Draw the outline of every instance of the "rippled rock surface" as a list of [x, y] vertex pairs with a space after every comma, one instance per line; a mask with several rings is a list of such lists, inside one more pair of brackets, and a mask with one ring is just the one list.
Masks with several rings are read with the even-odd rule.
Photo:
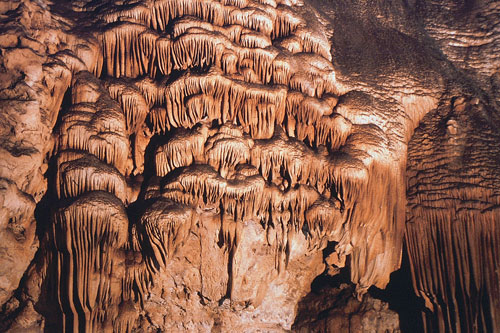
[[[497, 2], [331, 1], [267, 0], [25, 1], [0, 2], [0, 102], [2, 113], [0, 120], [0, 330], [65, 332], [202, 331], [399, 331], [398, 315], [387, 304], [366, 294], [370, 287], [385, 288], [400, 265], [403, 251], [407, 257], [412, 287], [424, 306], [409, 315], [423, 320], [426, 331], [495, 331], [500, 329], [500, 147], [500, 14]], [[311, 285], [319, 275], [335, 276], [345, 271], [351, 284], [310, 294]]]

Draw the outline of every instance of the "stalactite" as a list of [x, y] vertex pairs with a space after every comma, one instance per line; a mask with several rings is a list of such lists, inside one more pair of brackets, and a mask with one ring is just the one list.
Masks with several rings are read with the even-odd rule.
[[210, 165], [216, 170], [218, 170], [221, 176], [225, 178], [232, 172], [237, 165], [246, 163], [250, 158], [250, 150], [253, 145], [253, 141], [243, 137], [242, 133], [238, 136], [233, 136], [227, 133], [219, 133], [209, 138], [205, 148], [208, 164]]
[[[287, 18], [277, 21], [275, 17], [285, 17], [273, 7], [269, 7], [264, 11], [256, 7], [242, 7], [241, 9], [212, 2], [185, 2], [163, 1], [155, 3], [148, 13], [143, 5], [138, 5], [109, 13], [104, 14], [104, 20], [108, 22], [116, 22], [119, 17], [125, 17], [137, 23], [127, 22], [118, 24], [108, 29], [102, 39], [104, 55], [107, 60], [108, 74], [117, 77], [125, 75], [135, 77], [144, 72], [146, 61], [151, 60], [151, 46], [156, 40], [156, 57], [161, 71], [165, 74], [171, 73], [168, 66], [169, 43], [162, 46], [151, 33], [144, 34], [144, 27], [136, 23], [152, 27], [153, 29], [163, 31], [172, 19], [189, 15], [211, 22], [211, 27], [206, 23], [198, 24], [191, 20], [190, 29], [195, 26], [202, 27], [206, 30], [222, 32], [233, 40], [240, 42], [243, 46], [264, 47], [271, 43], [265, 39], [272, 35], [281, 36], [289, 32], [297, 23], [287, 22]], [[173, 31], [176, 38], [182, 34], [191, 39], [193, 34], [183, 34], [187, 31], [183, 22], [179, 22], [179, 27]], [[241, 40], [241, 29], [235, 26], [250, 30]], [[177, 62], [178, 68], [189, 65]], [[110, 59], [115, 59], [119, 59], [118, 64], [114, 64]], [[125, 56], [125, 51], [131, 51], [129, 56]], [[133, 42], [137, 38], [141, 40], [137, 42]], [[174, 58], [179, 59], [180, 53]], [[279, 30], [273, 33], [274, 28]], [[119, 39], [121, 44], [116, 44]], [[180, 41], [174, 44], [184, 43]]]
[[334, 151], [344, 144], [347, 137], [351, 132], [350, 122], [337, 113], [332, 114], [333, 110], [337, 103], [337, 98], [331, 95], [327, 95], [320, 99], [308, 96], [298, 92], [290, 92], [287, 96], [287, 130], [289, 136], [296, 136], [299, 140], [303, 140], [307, 138], [310, 143], [317, 146], [328, 144]]
[[[224, 162], [219, 160], [222, 156], [237, 159], [230, 163], [232, 170], [238, 164], [243, 164], [248, 160], [259, 169], [264, 178], [281, 186], [281, 191], [273, 186], [266, 185], [259, 174], [247, 176], [238, 172], [228, 173], [228, 169], [222, 169], [221, 176], [231, 175], [232, 179], [226, 180], [208, 166], [196, 165], [182, 169], [167, 179], [162, 191], [164, 197], [186, 204], [216, 207], [218, 201], [223, 203], [224, 211], [237, 221], [255, 216], [268, 219], [276, 226], [280, 220], [279, 214], [268, 216], [266, 211], [290, 211], [289, 223], [297, 232], [307, 222], [313, 240], [311, 246], [320, 246], [328, 240], [339, 241], [339, 256], [352, 255], [352, 279], [358, 283], [358, 292], [363, 293], [372, 283], [383, 287], [388, 281], [388, 271], [380, 267], [397, 267], [399, 263], [398, 254], [390, 256], [383, 245], [396, 246], [401, 243], [402, 214], [399, 210], [405, 205], [400, 202], [402, 197], [401, 190], [403, 182], [400, 175], [388, 182], [394, 172], [391, 164], [374, 166], [375, 162], [387, 160], [390, 150], [382, 132], [375, 126], [355, 125], [342, 147], [342, 152], [329, 156], [312, 151], [299, 141], [291, 142], [279, 129], [270, 140], [257, 140], [249, 148], [250, 155], [236, 155], [229, 152], [233, 144], [241, 145], [241, 133], [229, 136], [232, 127], [222, 126], [219, 134], [208, 137], [205, 153], [209, 162], [217, 170]], [[380, 195], [388, 200], [377, 207], [363, 207], [359, 199], [379, 192], [381, 187], [384, 192]], [[330, 198], [330, 189], [334, 189], [343, 204], [329, 206], [328, 202], [337, 198], [320, 199], [322, 191]], [[338, 213], [336, 218], [324, 216], [329, 210], [341, 212], [341, 208], [349, 212], [345, 216]], [[289, 246], [294, 236], [290, 236], [290, 240], [282, 244], [281, 249]], [[379, 237], [383, 230], [390, 238], [383, 240]], [[340, 237], [340, 230], [345, 231], [351, 238]], [[372, 239], [370, 246], [357, 240]], [[214, 147], [220, 147], [222, 153], [215, 154]], [[178, 167], [193, 163], [195, 159], [191, 159]], [[282, 180], [282, 168], [289, 182]], [[315, 185], [309, 191], [307, 184]], [[262, 193], [259, 199], [254, 193]], [[178, 156], [193, 156], [185, 153]], [[296, 189], [294, 184], [303, 184]], [[246, 150], [239, 148], [239, 154]], [[182, 147], [190, 147], [183, 142]], [[159, 171], [160, 176], [167, 173]]]
[[[167, 37], [160, 37], [155, 42], [154, 56], [154, 61], [157, 65], [160, 73], [166, 76], [170, 74], [174, 66], [172, 56], [172, 40]], [[154, 76], [156, 70], [152, 69], [150, 75]], [[153, 67], [153, 62], [150, 66]]]
[[127, 167], [128, 156], [125, 157], [129, 149], [129, 143], [123, 139], [123, 136], [107, 132], [109, 133], [102, 133], [98, 135], [94, 135], [89, 138], [89, 152], [107, 163], [115, 166], [123, 174], [128, 174]]
[[352, 123], [348, 120], [340, 115], [336, 114], [330, 116], [324, 116], [320, 118], [315, 129], [316, 129], [316, 134], [315, 138], [318, 145], [324, 144], [329, 146], [331, 150], [337, 150], [344, 145], [348, 137], [351, 132], [352, 127]]
[[250, 48], [265, 48], [272, 45], [270, 38], [267, 36], [263, 35], [253, 32], [249, 31], [251, 32], [246, 32], [241, 34], [240, 39], [240, 43], [243, 47]]
[[58, 266], [65, 265], [66, 270], [58, 270], [53, 278], [57, 281], [57, 302], [63, 314], [61, 329], [65, 331], [84, 329], [90, 331], [97, 330], [106, 320], [116, 318], [116, 311], [113, 307], [121, 296], [121, 291], [117, 286], [115, 279], [119, 279], [118, 273], [120, 262], [120, 256], [116, 253], [127, 242], [128, 226], [128, 219], [122, 203], [115, 196], [99, 191], [93, 191], [80, 196], [71, 204], [56, 211], [52, 231], [56, 253], [54, 260]]
[[[404, 224], [404, 208], [406, 203], [404, 193], [404, 179], [401, 171], [397, 172], [394, 170], [401, 170], [402, 166], [373, 164], [370, 168], [368, 181], [357, 197], [351, 202], [345, 202], [345, 209], [349, 211], [350, 244], [352, 248], [351, 259], [351, 281], [357, 284], [356, 290], [359, 298], [372, 284], [382, 289], [388, 284], [390, 272], [396, 270], [400, 265], [400, 257]], [[368, 197], [376, 197], [382, 199], [377, 201], [360, 199]], [[339, 247], [346, 246], [340, 242]]]
[[136, 4], [117, 7], [107, 11], [100, 16], [105, 22], [110, 23], [115, 22], [121, 19], [126, 19], [134, 21], [138, 23], [145, 23], [149, 21], [151, 13], [151, 9], [147, 6], [141, 3], [136, 3]]
[[246, 216], [250, 217], [259, 215], [261, 203], [269, 199], [264, 191], [265, 183], [260, 175], [248, 177], [235, 177], [235, 179], [227, 180], [223, 178], [211, 167], [207, 165], [193, 165], [193, 166], [182, 168], [180, 173], [175, 179], [167, 180], [164, 186], [162, 195], [167, 198], [177, 201], [178, 190], [191, 196], [184, 197], [184, 201], [188, 197], [191, 202], [182, 202], [185, 203], [212, 206], [222, 201], [225, 211], [236, 219], [240, 220]]
[[155, 155], [156, 173], [159, 176], [165, 176], [171, 171], [177, 168], [191, 165], [196, 160], [202, 160], [205, 142], [208, 136], [208, 127], [204, 126], [201, 126], [196, 129], [191, 131], [185, 130], [178, 130], [165, 145], [160, 145], [157, 150]]
[[494, 332], [500, 328], [500, 280], [497, 272], [500, 265], [500, 231], [500, 203], [498, 158], [499, 154], [498, 133], [489, 122], [475, 117], [479, 113], [491, 115], [495, 112], [476, 100], [461, 96], [441, 105], [434, 117], [425, 117], [409, 145], [408, 186], [408, 218], [405, 237], [409, 255], [415, 292], [425, 301], [424, 326], [429, 331], [489, 331]]
[[299, 28], [293, 33], [297, 36], [302, 40], [303, 50], [305, 52], [315, 53], [321, 56], [330, 61], [331, 61], [332, 57], [330, 53], [330, 48], [326, 38], [327, 37], [322, 34], [310, 29]]
[[283, 173], [289, 183], [288, 186], [293, 188], [296, 184], [313, 184], [319, 188], [328, 188], [332, 186], [334, 182], [334, 174], [335, 164], [330, 161], [328, 157], [319, 155], [301, 142], [295, 139], [286, 137], [282, 130], [277, 130], [271, 140], [257, 140], [251, 152], [251, 164], [258, 168], [265, 179], [270, 178], [272, 182], [273, 180], [281, 177]]
[[154, 263], [150, 269], [159, 269], [164, 267], [175, 252], [176, 248], [180, 246], [186, 239], [193, 224], [196, 223], [197, 215], [193, 209], [187, 206], [179, 204], [163, 198], [160, 198], [147, 208], [141, 218], [140, 226], [143, 238], [142, 242], [150, 247], [154, 254]]
[[118, 104], [111, 99], [96, 80], [94, 76], [87, 72], [80, 72], [74, 79], [72, 94], [74, 105], [62, 118], [62, 122], [59, 128], [60, 135], [58, 145], [58, 150], [74, 149], [87, 151], [103, 161], [116, 167], [122, 174], [126, 174], [129, 148], [128, 138], [124, 135], [126, 128], [125, 117]]
[[303, 22], [289, 7], [298, 5], [293, 1], [276, 2], [272, 1], [262, 1], [258, 3], [247, 1], [228, 1], [218, 2], [197, 0], [193, 1], [182, 0], [184, 1], [163, 0], [154, 2], [151, 7], [142, 4], [126, 5], [119, 6], [100, 15], [103, 20], [108, 23], [116, 22], [121, 19], [147, 26], [160, 31], [164, 31], [168, 24], [173, 20], [180, 17], [193, 16], [205, 21], [209, 21], [218, 26], [238, 25], [278, 38], [291, 33], [297, 26]]
[[146, 27], [138, 24], [127, 22], [121, 22], [106, 30], [101, 37], [101, 42], [103, 46], [103, 56], [106, 62], [107, 74], [116, 77], [136, 77], [144, 72], [144, 69], [148, 67], [149, 62], [147, 50], [142, 48], [142, 37], [146, 37], [142, 33], [146, 31]]
[[[73, 104], [62, 117], [58, 130], [61, 136], [58, 143], [56, 189], [59, 197], [70, 204], [54, 212], [53, 239], [56, 250], [53, 264], [66, 269], [56, 271], [53, 276], [61, 317], [59, 329], [63, 331], [83, 330], [88, 331], [110, 330], [109, 326], [116, 320], [115, 329], [129, 329], [130, 323], [123, 327], [121, 300], [128, 300], [122, 297], [121, 281], [125, 266], [121, 250], [125, 248], [128, 237], [128, 218], [123, 205], [128, 203], [130, 195], [124, 175], [128, 173], [126, 165], [128, 160], [129, 148], [125, 115], [117, 103], [113, 101], [94, 76], [85, 71], [81, 71], [74, 76], [72, 91]], [[142, 98], [142, 94], [136, 93], [138, 97]]]
[[[316, 26], [317, 18], [298, 1], [250, 0], [149, 0], [141, 3], [120, 2], [103, 6], [93, 3], [80, 4], [96, 27], [90, 29], [95, 37], [87, 48], [72, 44], [72, 52], [58, 52], [47, 72], [58, 73], [63, 87], [72, 75], [70, 107], [63, 107], [57, 126], [55, 193], [63, 206], [54, 213], [49, 235], [55, 248], [51, 255], [51, 279], [61, 316], [61, 330], [132, 331], [144, 303], [150, 298], [156, 282], [189, 237], [199, 231], [203, 216], [221, 220], [218, 244], [228, 262], [227, 296], [236, 303], [240, 272], [235, 256], [248, 224], [256, 222], [275, 266], [268, 278], [282, 277], [297, 247], [307, 255], [323, 250], [329, 241], [338, 243], [328, 263], [339, 268], [350, 258], [351, 279], [357, 286], [358, 297], [372, 285], [384, 288], [391, 272], [399, 267], [404, 200], [402, 148], [391, 141], [401, 133], [390, 133], [388, 123], [405, 115], [368, 108], [369, 102], [338, 84], [325, 28]], [[259, 306], [265, 291], [251, 295], [248, 304]], [[60, 105], [64, 94], [51, 82], [54, 87], [54, 105]], [[130, 226], [124, 206], [133, 203], [128, 210], [135, 215]], [[153, 170], [145, 163], [145, 156], [154, 156]], [[406, 127], [415, 120], [410, 115]]]
[[[280, 52], [271, 46], [270, 34], [274, 27], [278, 36], [282, 37], [294, 31], [296, 27], [303, 23], [296, 17], [288, 15], [280, 15], [282, 10], [288, 13], [290, 9], [268, 7], [265, 12], [253, 7], [241, 10], [232, 10], [222, 17], [227, 20], [224, 25], [218, 24], [210, 9], [213, 3], [178, 4], [168, 1], [157, 3], [166, 11], [166, 16], [172, 15], [172, 19], [179, 17], [174, 23], [172, 36], [159, 35], [154, 32], [147, 31], [139, 25], [130, 23], [121, 23], [108, 29], [102, 40], [105, 58], [108, 62], [108, 74], [117, 77], [125, 75], [135, 77], [143, 73], [147, 67], [151, 76], [155, 76], [155, 63], [162, 75], [169, 75], [173, 69], [182, 70], [192, 67], [208, 67], [214, 65], [222, 69], [227, 73], [234, 73], [234, 65], [228, 66], [227, 59], [220, 59], [223, 53], [234, 53], [241, 67], [248, 60], [254, 64], [246, 68], [251, 69], [263, 83], [269, 83], [273, 75], [273, 61]], [[329, 50], [323, 47], [328, 44], [324, 36], [312, 34], [305, 26], [297, 30], [296, 40], [297, 46], [283, 46], [293, 52], [311, 52], [295, 55], [296, 59], [286, 59], [290, 63], [289, 68], [299, 71], [285, 81], [278, 77], [276, 82], [286, 84], [311, 96], [320, 96], [325, 92], [335, 93], [335, 81], [332, 76], [333, 70], [329, 61], [331, 57]], [[310, 66], [297, 66], [299, 58]], [[206, 11], [211, 12], [210, 23], [201, 20], [207, 20]], [[268, 15], [279, 17], [274, 24]], [[196, 18], [187, 18], [183, 15], [194, 15]], [[306, 72], [299, 72], [305, 68]], [[116, 44], [119, 39], [120, 45]]]
[[149, 112], [149, 108], [142, 94], [136, 89], [126, 84], [118, 82], [110, 82], [106, 85], [111, 97], [119, 102], [122, 109], [125, 115], [127, 127], [130, 133], [134, 133], [141, 127]]
[[127, 199], [127, 185], [125, 179], [115, 168], [104, 163], [92, 155], [86, 154], [82, 157], [61, 163], [58, 163], [58, 183], [57, 190], [59, 198], [66, 198], [77, 197], [87, 192], [94, 191], [103, 191], [111, 193], [125, 203]]
[[[218, 202], [222, 202], [226, 213], [238, 221], [256, 217], [266, 217], [269, 210], [280, 212], [291, 211], [291, 223], [295, 226], [295, 230], [301, 230], [305, 220], [306, 212], [321, 196], [313, 187], [302, 185], [284, 192], [272, 185], [266, 185], [259, 173], [252, 172], [243, 164], [235, 172], [232, 179], [224, 179], [213, 169], [205, 165], [195, 165], [181, 169], [180, 173], [175, 174], [173, 180], [168, 177], [162, 191], [164, 197], [181, 203], [193, 205], [200, 205], [208, 207], [216, 207]], [[316, 217], [313, 213], [311, 223], [315, 224]], [[340, 209], [336, 205], [334, 209]], [[267, 218], [274, 218], [272, 215]]]
[[324, 242], [329, 241], [334, 241], [338, 242], [342, 239], [343, 225], [345, 218], [342, 214], [343, 210], [340, 201], [336, 200], [333, 202], [330, 200], [322, 200], [320, 199], [313, 204], [307, 211], [305, 215], [305, 221], [307, 222], [308, 230], [311, 236], [309, 241], [309, 245], [312, 249], [316, 246], [321, 249], [324, 245]]
[[83, 158], [88, 155], [85, 151], [79, 150], [62, 150], [57, 153], [57, 169], [59, 169], [59, 166], [63, 164], [64, 163]]
[[170, 131], [170, 122], [168, 121], [166, 108], [161, 107], [153, 107], [150, 111], [148, 116], [149, 120], [152, 125], [153, 133], [165, 134], [166, 132]]
[[276, 17], [274, 24], [273, 37], [274, 39], [281, 38], [288, 36], [294, 33], [298, 26], [304, 24], [304, 20], [291, 9], [289, 4], [288, 6], [280, 6], [278, 10], [278, 14]]
[[134, 83], [135, 85], [143, 95], [145, 99], [149, 106], [158, 105], [164, 104], [165, 98], [165, 85], [159, 85], [154, 81], [148, 78], [144, 78], [139, 80]]
[[161, 43], [159, 35], [155, 31], [146, 30], [139, 34], [136, 41], [133, 45], [133, 51], [136, 55], [138, 59], [139, 65], [139, 70], [138, 74], [141, 75], [148, 74], [152, 77], [154, 77], [156, 73], [156, 68], [153, 67], [156, 61], [157, 51], [156, 47], [157, 43]]
[[[207, 31], [214, 32], [218, 32], [223, 35], [227, 37], [230, 41], [236, 44], [239, 44], [241, 34], [244, 29], [241, 25], [233, 25], [221, 26], [213, 25], [212, 23], [195, 18], [190, 17], [188, 18], [181, 18], [175, 21], [174, 25], [172, 29], [172, 36], [176, 38], [185, 33], [186, 33], [189, 28], [195, 27], [200, 28]], [[250, 31], [249, 29], [246, 30]]]
[[[167, 112], [171, 127], [191, 127], [201, 120], [207, 114], [195, 114], [184, 112], [186, 96], [201, 94], [212, 96], [217, 100], [225, 101], [220, 105], [220, 111], [222, 122], [238, 120], [245, 127], [252, 127], [251, 133], [256, 137], [271, 137], [275, 123], [281, 123], [284, 117], [286, 90], [282, 87], [271, 87], [249, 84], [241, 81], [233, 80], [212, 69], [210, 72], [201, 76], [192, 74], [183, 76], [168, 86], [165, 93], [165, 101]], [[188, 108], [192, 112], [198, 112], [198, 110], [207, 110], [203, 107]], [[274, 105], [268, 107], [265, 105]]]

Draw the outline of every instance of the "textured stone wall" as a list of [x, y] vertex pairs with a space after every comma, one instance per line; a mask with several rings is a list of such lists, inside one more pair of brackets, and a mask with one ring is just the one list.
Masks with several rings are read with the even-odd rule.
[[[426, 305], [426, 330], [494, 331], [497, 327], [499, 235], [498, 130], [498, 5], [492, 2], [470, 4], [365, 1], [222, 0], [100, 1], [48, 2], [27, 0], [2, 2], [0, 49], [1, 156], [0, 165], [0, 295], [2, 330], [93, 331], [309, 331], [398, 331], [397, 317], [386, 305], [365, 295], [370, 286], [384, 288], [400, 265], [403, 241], [407, 247], [414, 288]], [[348, 270], [351, 286], [305, 297], [318, 274], [336, 275], [341, 269]], [[299, 317], [308, 307], [311, 315]]]

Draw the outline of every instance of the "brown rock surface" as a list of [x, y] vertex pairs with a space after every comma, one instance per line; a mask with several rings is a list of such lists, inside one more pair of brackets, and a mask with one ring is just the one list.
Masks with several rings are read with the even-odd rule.
[[397, 313], [388, 308], [388, 304], [378, 299], [374, 299], [367, 293], [363, 298], [361, 302], [352, 296], [353, 289], [343, 283], [339, 288], [326, 288], [321, 290], [321, 293], [316, 294], [312, 293], [302, 299], [299, 304], [298, 309], [298, 315], [293, 326], [295, 332], [400, 332], [399, 327], [399, 319]]
[[[403, 243], [407, 247], [415, 291], [425, 302], [426, 330], [496, 331], [500, 326], [500, 283], [497, 270], [500, 256], [499, 147], [499, 7], [496, 2], [480, 1], [469, 4], [402, 1], [237, 0], [55, 1], [21, 1], [0, 2], [0, 102], [2, 113], [0, 129], [0, 330], [21, 331], [287, 331], [293, 328], [299, 331], [398, 331], [398, 316], [384, 303], [365, 294], [372, 285], [383, 289], [400, 265]], [[353, 285], [306, 296], [314, 279], [325, 271], [334, 276], [344, 266]], [[328, 256], [322, 250], [333, 244]]]

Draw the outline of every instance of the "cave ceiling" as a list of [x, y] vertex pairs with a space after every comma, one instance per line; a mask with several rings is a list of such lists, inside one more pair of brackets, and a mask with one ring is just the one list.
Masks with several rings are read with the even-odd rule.
[[[24, 0], [0, 2], [0, 237], [0, 330], [61, 332], [206, 331], [281, 331], [322, 329], [297, 322], [304, 299], [319, 304], [309, 292], [316, 277], [347, 272], [353, 301], [350, 331], [398, 331], [391, 320], [366, 322], [370, 311], [389, 311], [366, 293], [373, 286], [384, 290], [406, 255], [413, 291], [422, 302], [423, 328], [428, 331], [500, 331], [500, 3], [496, 1], [156, 0], [88, 1]], [[324, 292], [324, 298], [340, 304], [345, 291]]]

